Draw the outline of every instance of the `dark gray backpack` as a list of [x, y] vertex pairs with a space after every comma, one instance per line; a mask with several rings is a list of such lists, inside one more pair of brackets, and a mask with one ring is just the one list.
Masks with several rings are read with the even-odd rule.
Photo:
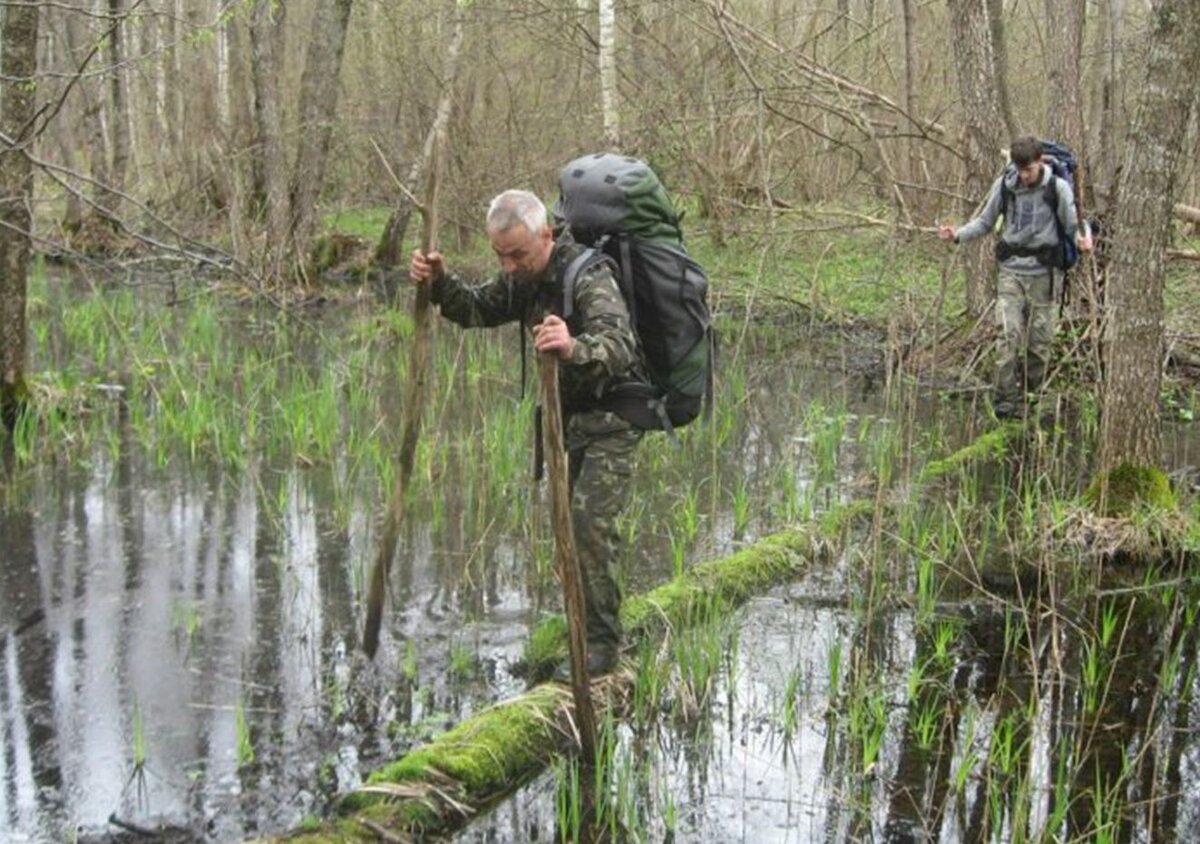
[[678, 215], [660, 179], [644, 161], [612, 153], [598, 153], [573, 160], [560, 170], [560, 195], [553, 212], [558, 224], [565, 224], [573, 238], [591, 249], [569, 266], [564, 279], [564, 319], [573, 309], [573, 287], [581, 270], [595, 260], [610, 260], [643, 350], [652, 385], [632, 383], [616, 389], [603, 403], [638, 427], [670, 430], [693, 420], [711, 398], [716, 339], [706, 300], [708, 282], [704, 271], [684, 249]]

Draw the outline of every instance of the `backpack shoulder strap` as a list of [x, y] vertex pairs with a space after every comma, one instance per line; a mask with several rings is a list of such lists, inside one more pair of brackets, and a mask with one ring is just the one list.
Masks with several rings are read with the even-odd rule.
[[1043, 193], [1044, 200], [1051, 210], [1060, 229], [1060, 231], [1065, 228], [1065, 222], [1060, 218], [1058, 212], [1059, 196], [1058, 183], [1061, 178], [1052, 172], [1051, 178], [1045, 187]]
[[573, 259], [568, 263], [563, 275], [563, 311], [562, 318], [566, 321], [573, 313], [575, 284], [583, 270], [598, 260], [604, 260], [605, 256], [596, 249], [588, 247], [584, 249]]
[[1051, 171], [1051, 177], [1048, 181], [1043, 190], [1043, 196], [1045, 201], [1053, 207], [1057, 207], [1058, 197], [1058, 185], [1059, 177]]
[[587, 248], [574, 257], [563, 272], [563, 319], [569, 319], [575, 311], [575, 283], [583, 269], [596, 255], [596, 250]]

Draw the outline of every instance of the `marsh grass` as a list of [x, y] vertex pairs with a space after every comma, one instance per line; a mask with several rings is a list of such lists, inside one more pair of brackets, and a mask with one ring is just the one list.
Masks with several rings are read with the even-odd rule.
[[144, 722], [141, 706], [139, 701], [135, 695], [133, 706], [132, 729], [133, 733], [132, 748], [133, 770], [134, 775], [139, 775], [144, 771], [147, 760], [147, 753]]
[[239, 768], [245, 768], [254, 764], [256, 760], [256, 755], [252, 738], [250, 725], [247, 719], [245, 705], [240, 698], [235, 705], [236, 760]]

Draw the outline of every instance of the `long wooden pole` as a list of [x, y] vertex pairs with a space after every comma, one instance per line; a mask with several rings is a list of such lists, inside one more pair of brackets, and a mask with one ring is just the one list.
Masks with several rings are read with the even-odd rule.
[[[394, 557], [405, 509], [405, 492], [411, 477], [426, 398], [427, 371], [431, 345], [430, 314], [431, 283], [419, 283], [416, 287], [412, 313], [414, 329], [403, 408], [402, 434], [396, 479], [368, 586], [366, 619], [363, 637], [363, 650], [372, 660], [378, 648], [386, 589], [387, 571]], [[423, 217], [422, 251], [427, 255], [436, 250], [438, 192], [439, 188], [441, 137], [434, 142], [424, 202], [419, 208]]]
[[[567, 458], [564, 439], [558, 380], [558, 359], [553, 353], [539, 353], [540, 395], [543, 417], [542, 425], [545, 460], [551, 498], [556, 564], [564, 592], [564, 603], [568, 620], [569, 650], [572, 673], [572, 689], [584, 771], [590, 770], [595, 762], [595, 726], [587, 665], [586, 644], [586, 610], [581, 571], [576, 550], [570, 512], [570, 495]], [[585, 799], [591, 799], [590, 789], [585, 787]]]

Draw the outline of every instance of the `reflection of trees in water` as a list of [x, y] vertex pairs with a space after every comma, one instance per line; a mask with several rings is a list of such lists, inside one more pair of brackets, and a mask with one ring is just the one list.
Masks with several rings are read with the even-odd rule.
[[[1172, 586], [1148, 586], [1099, 592], [1074, 613], [1063, 603], [1048, 606], [1045, 595], [1029, 597], [1027, 613], [1016, 608], [970, 614], [967, 627], [975, 652], [942, 678], [932, 678], [907, 705], [898, 763], [889, 784], [884, 840], [891, 841], [1090, 840], [1102, 834], [1115, 841], [1130, 841], [1140, 834], [1150, 841], [1178, 841], [1183, 760], [1189, 747], [1196, 644], [1189, 607], [1195, 600]], [[931, 706], [942, 712], [934, 741], [916, 727], [916, 714]], [[930, 637], [918, 634], [914, 662], [924, 664], [933, 656]], [[971, 767], [966, 777], [957, 773], [963, 765]]]
[[[102, 828], [111, 813], [129, 821], [144, 817], [221, 818], [221, 835], [241, 836], [247, 817], [284, 827], [293, 816], [269, 818], [277, 809], [252, 787], [261, 770], [288, 770], [287, 762], [311, 747], [326, 715], [326, 666], [339, 636], [350, 630], [350, 573], [343, 561], [350, 541], [321, 525], [307, 495], [307, 477], [250, 468], [236, 475], [149, 467], [97, 453], [84, 476], [62, 463], [35, 474], [28, 507], [10, 507], [0, 514], [0, 637], [4, 748], [0, 827], [54, 837], [65, 819], [88, 828]], [[237, 708], [243, 708], [261, 764], [239, 772]], [[146, 752], [144, 793], [128, 787], [138, 729]], [[45, 617], [16, 636], [7, 621], [33, 614]], [[260, 503], [284, 499], [291, 501], [278, 517]], [[242, 813], [227, 811], [238, 801], [249, 801]]]
[[[44, 620], [38, 620], [36, 614], [44, 606], [43, 579], [29, 564], [35, 557], [34, 519], [28, 509], [10, 510], [0, 522], [0, 617], [6, 628], [0, 631], [0, 714], [0, 725], [3, 731], [3, 752], [5, 824], [15, 826], [38, 794], [45, 795], [50, 810], [57, 808], [63, 779], [61, 748], [57, 740], [51, 665], [54, 639]], [[28, 624], [19, 624], [21, 619], [29, 619]]]

